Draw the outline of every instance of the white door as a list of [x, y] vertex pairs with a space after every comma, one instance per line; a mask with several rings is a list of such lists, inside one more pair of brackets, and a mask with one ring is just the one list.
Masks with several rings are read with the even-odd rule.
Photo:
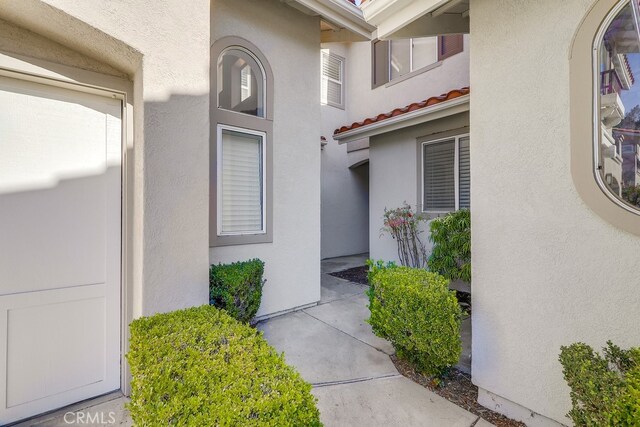
[[121, 101], [113, 98], [0, 76], [0, 424], [18, 420], [117, 389], [120, 384], [121, 141]]

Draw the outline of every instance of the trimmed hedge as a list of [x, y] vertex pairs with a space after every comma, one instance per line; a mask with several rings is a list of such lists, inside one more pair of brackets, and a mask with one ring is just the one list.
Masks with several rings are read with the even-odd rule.
[[258, 259], [253, 259], [247, 261], [215, 265], [210, 265], [210, 304], [223, 309], [236, 319], [242, 322], [250, 322], [258, 311], [261, 301], [263, 284], [264, 262]]
[[429, 270], [436, 272], [451, 280], [455, 280], [459, 279], [469, 283], [471, 282], [471, 224], [470, 211], [467, 209], [463, 209], [432, 220], [430, 224], [430, 238], [434, 244], [431, 254], [428, 259], [427, 263]]
[[430, 375], [440, 375], [459, 361], [461, 350], [460, 325], [462, 313], [454, 291], [448, 290], [448, 282], [444, 277], [426, 270], [377, 264], [372, 266], [369, 310], [372, 312], [369, 321], [375, 334], [390, 341], [400, 356], [405, 358], [420, 370]]
[[604, 357], [598, 354], [589, 346], [583, 343], [576, 343], [567, 347], [561, 346], [560, 361], [563, 367], [563, 374], [571, 390], [572, 408], [568, 414], [576, 426], [640, 426], [640, 348], [633, 348], [629, 350], [623, 350], [608, 341], [607, 347], [603, 349]]
[[237, 321], [224, 312], [212, 306], [202, 306], [138, 319], [131, 323], [130, 351], [127, 356], [132, 376], [131, 401], [128, 406], [134, 423], [139, 426], [237, 426], [241, 425], [262, 426], [320, 426], [319, 413], [315, 405], [315, 399], [310, 392], [311, 388], [294, 369], [285, 364], [284, 357], [270, 347], [259, 331]]

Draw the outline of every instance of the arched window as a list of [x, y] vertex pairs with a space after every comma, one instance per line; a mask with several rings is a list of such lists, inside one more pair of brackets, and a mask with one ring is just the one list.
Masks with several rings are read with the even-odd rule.
[[570, 57], [571, 95], [571, 169], [576, 187], [584, 201], [603, 218], [622, 229], [640, 235], [640, 82], [635, 81], [640, 78], [640, 7], [637, 0], [599, 0], [588, 12], [575, 35]]
[[211, 67], [211, 137], [210, 158], [211, 162], [210, 185], [210, 246], [263, 243], [272, 241], [272, 186], [273, 120], [273, 75], [265, 57], [252, 43], [237, 37], [225, 37], [215, 42], [211, 50], [211, 60], [216, 65]]
[[633, 212], [640, 212], [640, 205], [631, 195], [636, 194], [640, 188], [640, 149], [640, 84], [636, 85], [634, 71], [640, 64], [640, 30], [638, 26], [638, 1], [625, 1], [619, 3], [604, 21], [598, 35], [594, 49], [597, 88], [595, 105], [599, 105], [596, 111], [598, 118], [599, 129], [594, 142], [594, 161], [597, 182], [613, 201]]
[[225, 50], [219, 57], [217, 67], [218, 67], [217, 84], [218, 107], [228, 110], [259, 117], [264, 117], [265, 91], [264, 92], [265, 79], [263, 70], [257, 59], [246, 49], [239, 47], [232, 47]]

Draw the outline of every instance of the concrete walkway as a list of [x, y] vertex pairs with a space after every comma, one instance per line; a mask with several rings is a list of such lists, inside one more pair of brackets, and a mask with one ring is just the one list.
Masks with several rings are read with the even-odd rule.
[[313, 394], [317, 397], [322, 420], [325, 426], [422, 426], [455, 427], [486, 426], [490, 424], [399, 374], [389, 357], [393, 352], [392, 346], [386, 341], [375, 336], [365, 321], [369, 316], [366, 286], [357, 284], [331, 276], [327, 273], [364, 265], [366, 255], [330, 259], [322, 262], [322, 288], [321, 301], [317, 306], [263, 321], [257, 327], [264, 332], [265, 338], [279, 351], [284, 352], [287, 363], [295, 366], [304, 378], [313, 385]]

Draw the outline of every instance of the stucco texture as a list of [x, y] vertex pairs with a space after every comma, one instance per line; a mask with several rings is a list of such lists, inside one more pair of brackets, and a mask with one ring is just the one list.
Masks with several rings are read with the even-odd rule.
[[320, 57], [319, 18], [305, 15], [277, 0], [250, 0], [246, 1], [216, 0], [211, 3], [211, 44], [223, 36], [236, 36], [244, 38], [258, 47], [270, 63], [274, 76], [273, 171], [273, 243], [241, 245], [210, 248], [209, 254], [211, 263], [238, 261], [256, 257], [264, 260], [266, 282], [258, 317], [316, 302], [320, 299]]
[[[209, 18], [210, 2], [206, 0], [191, 1], [188, 8], [180, 1], [161, 2], [143, 1], [78, 2], [71, 0], [10, 0], [0, 4], [0, 14], [2, 18], [89, 58], [94, 58], [109, 66], [95, 70], [114, 74], [110, 69], [116, 69], [133, 81], [134, 124], [131, 129], [135, 142], [127, 153], [128, 165], [127, 184], [132, 190], [130, 202], [131, 222], [127, 231], [131, 244], [124, 255], [132, 261], [126, 277], [127, 309], [133, 317], [206, 303], [208, 299], [208, 231], [209, 51]], [[83, 63], [64, 49], [57, 49], [59, 58], [48, 58], [38, 46], [32, 52], [44, 58], [90, 69], [96, 64], [89, 60]]]
[[[410, 78], [372, 89], [371, 73], [372, 55], [371, 42], [335, 43], [325, 43], [322, 47], [345, 58], [345, 110], [329, 106], [322, 106], [322, 134], [329, 140], [322, 153], [322, 254], [323, 258], [370, 251], [373, 257], [392, 260], [397, 258], [395, 243], [390, 237], [379, 237], [384, 207], [394, 208], [405, 201], [416, 204], [416, 166], [415, 137], [424, 135], [416, 134], [410, 136], [408, 141], [394, 133], [382, 142], [376, 142], [376, 147], [371, 150], [368, 170], [361, 167], [349, 171], [346, 144], [340, 145], [331, 138], [335, 129], [427, 98], [469, 85], [469, 39], [465, 37], [465, 50], [445, 60], [433, 68]], [[368, 174], [369, 191], [363, 188]], [[376, 160], [372, 159], [374, 149]]]
[[[418, 186], [419, 164], [418, 151], [420, 144], [417, 140], [425, 138], [437, 139], [441, 133], [453, 130], [460, 130], [454, 134], [468, 133], [469, 113], [461, 113], [456, 115], [372, 137], [370, 146], [370, 254], [372, 259], [399, 262], [397, 251], [397, 244], [388, 233], [380, 233], [383, 226], [383, 216], [385, 208], [392, 209], [399, 207], [405, 202], [415, 208], [421, 203]], [[428, 223], [424, 222], [421, 227], [422, 233], [421, 238], [429, 253], [433, 245], [429, 239]]]
[[366, 164], [350, 169], [346, 143], [341, 145], [331, 137], [336, 128], [349, 120], [351, 107], [356, 103], [362, 102], [364, 97], [351, 96], [351, 81], [358, 78], [351, 70], [358, 65], [352, 62], [351, 53], [355, 48], [369, 49], [369, 42], [359, 43], [332, 43], [322, 44], [323, 48], [344, 58], [345, 110], [328, 105], [321, 106], [321, 134], [328, 140], [321, 153], [321, 185], [322, 189], [321, 208], [321, 246], [322, 258], [328, 258], [369, 252], [369, 227], [368, 220], [369, 198], [369, 170]]
[[[569, 58], [571, 40], [593, 0], [545, 0], [522, 2], [476, 0], [471, 3], [471, 131], [473, 302], [473, 381], [480, 387], [561, 423], [569, 423], [565, 415], [570, 407], [569, 390], [562, 377], [558, 356], [561, 346], [580, 340], [600, 349], [608, 338], [625, 348], [640, 343], [639, 280], [636, 268], [640, 246], [640, 239], [613, 227], [589, 209], [577, 193], [570, 173]], [[585, 149], [589, 151], [591, 142], [585, 140]]]

